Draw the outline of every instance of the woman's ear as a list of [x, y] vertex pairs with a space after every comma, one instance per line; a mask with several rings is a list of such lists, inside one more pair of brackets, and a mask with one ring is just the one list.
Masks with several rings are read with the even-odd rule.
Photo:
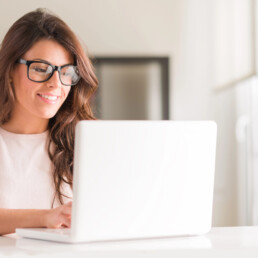
[[13, 82], [13, 77], [14, 71], [14, 67], [13, 67], [10, 72], [9, 77], [9, 82], [12, 86]]

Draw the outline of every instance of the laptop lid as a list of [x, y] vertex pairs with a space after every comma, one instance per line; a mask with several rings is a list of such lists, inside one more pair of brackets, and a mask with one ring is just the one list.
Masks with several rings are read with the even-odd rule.
[[166, 237], [170, 236], [203, 234], [209, 231], [211, 227], [215, 160], [216, 134], [216, 123], [209, 121], [194, 122], [174, 121], [80, 121], [76, 128], [74, 171], [74, 198], [73, 202], [71, 236], [73, 242], [156, 237]]

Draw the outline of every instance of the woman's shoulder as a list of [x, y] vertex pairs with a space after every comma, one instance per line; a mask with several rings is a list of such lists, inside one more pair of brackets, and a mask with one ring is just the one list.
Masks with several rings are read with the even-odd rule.
[[48, 131], [40, 134], [18, 134], [7, 131], [0, 127], [0, 152], [2, 157], [11, 158], [15, 158], [16, 161], [20, 160], [22, 163], [26, 161], [31, 162], [38, 162], [42, 160], [46, 162], [50, 163], [47, 150], [47, 141]]

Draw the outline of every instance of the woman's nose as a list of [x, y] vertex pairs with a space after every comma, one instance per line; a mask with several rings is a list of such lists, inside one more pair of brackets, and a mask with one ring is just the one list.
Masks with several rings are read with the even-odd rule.
[[57, 87], [61, 87], [62, 85], [62, 84], [59, 77], [59, 73], [58, 71], [54, 71], [53, 75], [51, 77], [47, 82], [48, 87], [56, 88]]

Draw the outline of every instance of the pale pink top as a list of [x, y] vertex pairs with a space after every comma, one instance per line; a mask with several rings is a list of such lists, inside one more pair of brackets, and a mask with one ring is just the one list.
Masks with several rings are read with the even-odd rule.
[[[0, 208], [19, 209], [50, 209], [51, 207], [55, 192], [55, 189], [53, 181], [53, 174], [52, 165], [48, 155], [46, 146], [48, 134], [48, 131], [38, 134], [17, 134], [9, 132], [0, 127]], [[65, 195], [72, 197], [72, 192], [69, 186], [67, 184], [63, 186]], [[59, 201], [55, 197], [54, 208], [60, 205]], [[70, 199], [65, 198], [64, 203], [70, 201]]]

